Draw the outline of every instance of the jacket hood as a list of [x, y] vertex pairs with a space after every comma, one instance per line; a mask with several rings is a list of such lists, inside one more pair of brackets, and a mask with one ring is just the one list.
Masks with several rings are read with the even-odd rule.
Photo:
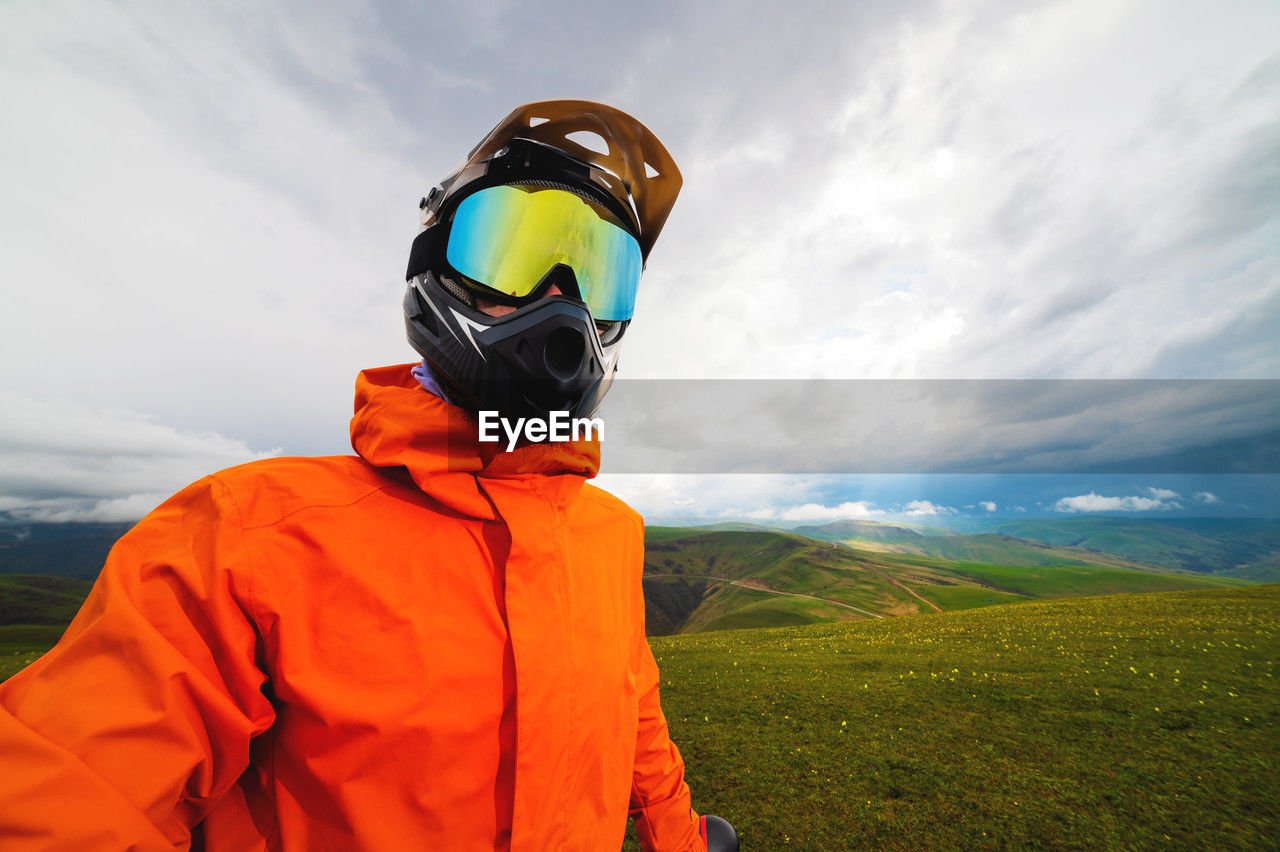
[[356, 382], [355, 411], [350, 428], [352, 445], [357, 454], [376, 467], [404, 467], [422, 492], [464, 515], [491, 520], [499, 517], [482, 486], [485, 479], [520, 479], [555, 503], [567, 505], [577, 494], [585, 480], [598, 473], [600, 452], [599, 439], [520, 445], [508, 453], [505, 442], [479, 442], [477, 421], [471, 414], [425, 391], [411, 372], [414, 365], [406, 364], [361, 371]]

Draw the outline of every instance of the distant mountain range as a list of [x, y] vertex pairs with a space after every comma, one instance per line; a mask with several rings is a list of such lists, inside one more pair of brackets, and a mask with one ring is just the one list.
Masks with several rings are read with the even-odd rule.
[[[646, 532], [645, 584], [649, 633], [654, 635], [906, 615], [922, 611], [965, 609], [1024, 599], [1230, 586], [1280, 581], [1280, 521], [1207, 519], [1178, 522], [1105, 518], [1071, 518], [996, 522], [989, 531], [963, 532], [935, 527], [848, 520], [784, 530], [729, 522], [705, 527], [649, 527]], [[0, 523], [0, 575], [28, 575], [94, 580], [112, 543], [131, 525], [92, 523]], [[0, 585], [0, 623], [64, 624], [87, 587], [25, 580]]]
[[128, 523], [44, 523], [0, 522], [0, 574], [32, 574], [68, 577], [93, 580], [97, 576], [111, 547], [132, 525]]
[[1265, 519], [1237, 519], [1135, 520], [1105, 517], [1072, 518], [1017, 521], [993, 521], [973, 526], [981, 532], [971, 533], [861, 521], [839, 521], [818, 526], [798, 527], [792, 531], [822, 539], [870, 545], [881, 544], [889, 550], [958, 559], [970, 558], [1002, 564], [1048, 564], [1059, 561], [1097, 561], [1100, 554], [1109, 554], [1133, 564], [1266, 581], [1280, 581], [1275, 559], [1280, 556], [1280, 521]]

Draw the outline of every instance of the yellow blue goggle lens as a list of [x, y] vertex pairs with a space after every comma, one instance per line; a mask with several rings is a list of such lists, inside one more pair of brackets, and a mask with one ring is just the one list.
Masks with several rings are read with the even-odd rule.
[[642, 264], [640, 248], [635, 238], [620, 226], [604, 218], [602, 208], [568, 191], [534, 186], [504, 185], [482, 189], [464, 198], [455, 211], [446, 248], [446, 260], [457, 272], [497, 292], [518, 298], [529, 295], [555, 264], [565, 264], [573, 270], [583, 299], [595, 320], [609, 321], [629, 320], [633, 313]]

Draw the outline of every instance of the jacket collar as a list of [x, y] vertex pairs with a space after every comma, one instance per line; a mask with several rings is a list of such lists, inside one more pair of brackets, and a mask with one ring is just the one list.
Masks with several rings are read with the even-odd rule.
[[513, 451], [505, 452], [505, 442], [479, 442], [476, 419], [467, 412], [425, 391], [411, 372], [411, 364], [363, 370], [356, 380], [355, 414], [351, 422], [351, 443], [356, 452], [373, 466], [405, 468], [420, 489], [438, 501], [466, 515], [491, 520], [498, 517], [482, 486], [486, 479], [518, 480], [556, 505], [565, 507], [576, 497], [584, 481], [598, 473], [600, 454], [599, 440], [519, 445]]

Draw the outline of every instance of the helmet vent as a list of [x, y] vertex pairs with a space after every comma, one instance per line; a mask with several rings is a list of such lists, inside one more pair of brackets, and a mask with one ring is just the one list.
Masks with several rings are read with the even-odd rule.
[[579, 130], [565, 134], [564, 138], [577, 144], [586, 149], [602, 155], [608, 155], [610, 151], [608, 143], [603, 137], [594, 131], [586, 130]]
[[547, 122], [549, 119], [541, 117], [530, 117], [528, 121], [528, 126], [535, 127]]
[[421, 311], [417, 319], [428, 331], [433, 336], [439, 336], [439, 328], [437, 320], [433, 311], [428, 308]]
[[439, 275], [437, 278], [446, 291], [462, 302], [470, 307], [475, 307], [475, 301], [473, 295], [469, 292], [465, 286], [445, 275]]

